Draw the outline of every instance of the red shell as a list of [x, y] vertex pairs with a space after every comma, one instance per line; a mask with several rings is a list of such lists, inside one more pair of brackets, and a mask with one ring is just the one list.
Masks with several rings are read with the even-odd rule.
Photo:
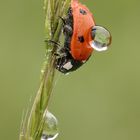
[[[70, 46], [71, 50], [71, 54], [75, 60], [78, 60], [83, 61], [88, 59], [91, 54], [93, 50], [89, 43], [92, 40], [91, 35], [91, 28], [96, 25], [95, 24], [92, 13], [91, 13], [87, 7], [78, 2], [78, 0], [72, 0], [71, 3], [72, 12], [73, 16], [73, 33]], [[84, 38], [84, 42], [81, 43], [78, 39], [79, 36], [83, 36]], [[80, 13], [80, 9], [83, 9], [86, 13], [85, 15]]]

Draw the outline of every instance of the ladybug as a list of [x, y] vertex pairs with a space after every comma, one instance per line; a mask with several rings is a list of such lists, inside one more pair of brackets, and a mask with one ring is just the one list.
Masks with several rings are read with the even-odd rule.
[[59, 51], [58, 56], [56, 59], [56, 69], [65, 74], [76, 70], [80, 67], [85, 63], [87, 62], [94, 50], [101, 51], [107, 50], [107, 49], [111, 42], [111, 36], [109, 32], [105, 28], [100, 26], [96, 26], [95, 21], [92, 14], [87, 7], [78, 2], [78, 0], [71, 0], [71, 5], [68, 11], [67, 16], [64, 20], [62, 17], [62, 19], [64, 23], [63, 29], [63, 33], [65, 38], [64, 45]]

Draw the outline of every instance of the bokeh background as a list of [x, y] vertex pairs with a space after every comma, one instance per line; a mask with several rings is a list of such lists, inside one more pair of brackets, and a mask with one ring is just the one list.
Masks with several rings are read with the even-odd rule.
[[[67, 76], [57, 73], [56, 80], [58, 81], [53, 91], [53, 93], [49, 107], [50, 111], [58, 118], [59, 122], [60, 133], [58, 140], [110, 140], [140, 140], [140, 7], [139, 9], [140, 1], [138, 0], [119, 0], [115, 1], [109, 0], [80, 0], [86, 4], [93, 13], [97, 24], [102, 25], [108, 28], [112, 34], [113, 40], [111, 47], [107, 52], [101, 53], [97, 53], [95, 52], [91, 58], [83, 67]], [[43, 0], [39, 1], [27, 0], [11, 0], [13, 1], [0, 0], [0, 140], [18, 140], [19, 130], [23, 111], [28, 108], [30, 99], [34, 97], [39, 85], [40, 68], [41, 68], [44, 56], [44, 17], [42, 8], [43, 6]]]

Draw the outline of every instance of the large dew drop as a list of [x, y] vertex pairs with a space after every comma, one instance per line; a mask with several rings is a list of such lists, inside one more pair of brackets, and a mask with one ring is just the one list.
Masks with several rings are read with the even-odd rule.
[[99, 26], [95, 26], [92, 28], [91, 35], [93, 40], [90, 42], [91, 47], [98, 51], [104, 51], [108, 49], [108, 47], [111, 43], [111, 35], [109, 31], [103, 27]]
[[47, 112], [45, 116], [45, 122], [43, 131], [42, 135], [41, 140], [53, 140], [57, 137], [59, 133], [58, 132], [58, 122], [56, 118], [53, 114], [48, 111]]

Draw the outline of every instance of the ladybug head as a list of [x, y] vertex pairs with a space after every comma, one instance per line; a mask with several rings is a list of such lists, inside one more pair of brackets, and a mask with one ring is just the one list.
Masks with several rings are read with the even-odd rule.
[[111, 43], [111, 35], [109, 31], [103, 27], [99, 26], [96, 26], [92, 27], [91, 33], [92, 41], [90, 41], [90, 44], [92, 48], [98, 51], [104, 51], [108, 49], [108, 47]]

